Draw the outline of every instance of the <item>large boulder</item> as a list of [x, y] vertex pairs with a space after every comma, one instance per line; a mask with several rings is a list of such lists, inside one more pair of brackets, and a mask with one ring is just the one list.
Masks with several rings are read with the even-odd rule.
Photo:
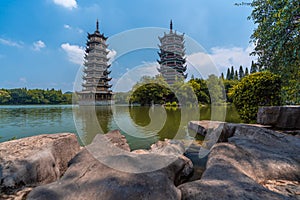
[[271, 125], [277, 128], [286, 129], [300, 129], [300, 106], [271, 106], [267, 107], [260, 107], [257, 114], [257, 123], [267, 125]]
[[[178, 187], [182, 192], [182, 199], [263, 199], [296, 199], [300, 188], [299, 182], [300, 178], [300, 156], [299, 152], [300, 146], [300, 138], [287, 135], [263, 128], [249, 125], [213, 122], [212, 135], [219, 135], [223, 139], [229, 141], [225, 143], [218, 143], [213, 146], [209, 154], [206, 168], [200, 180], [195, 181], [183, 184]], [[276, 180], [297, 183], [292, 186], [286, 184], [284, 189], [273, 191], [269, 183], [276, 182]], [[216, 134], [213, 130], [220, 132], [219, 126], [223, 127], [221, 132]], [[204, 125], [209, 123], [205, 122]]]
[[149, 199], [181, 199], [181, 191], [175, 185], [181, 183], [182, 177], [189, 176], [192, 172], [192, 165], [191, 161], [182, 155], [184, 151], [182, 143], [169, 140], [155, 144], [149, 151], [145, 150], [140, 150], [133, 152], [129, 152], [128, 148], [124, 148], [124, 141], [120, 147], [118, 143], [111, 144], [110, 136], [117, 138], [123, 137], [117, 130], [113, 134], [103, 135], [97, 135], [91, 144], [86, 147], [71, 160], [69, 168], [61, 179], [53, 183], [35, 188], [28, 196], [29, 200], [38, 199], [44, 200], [51, 199], [92, 199], [113, 200], [126, 199], [130, 200]]
[[55, 181], [63, 175], [67, 168], [69, 161], [80, 151], [80, 147], [75, 134], [67, 133], [40, 135], [6, 142], [0, 143], [0, 192], [0, 198], [12, 196], [20, 190], [25, 189], [25, 194], [28, 193], [28, 188], [34, 187], [40, 185], [49, 183]]

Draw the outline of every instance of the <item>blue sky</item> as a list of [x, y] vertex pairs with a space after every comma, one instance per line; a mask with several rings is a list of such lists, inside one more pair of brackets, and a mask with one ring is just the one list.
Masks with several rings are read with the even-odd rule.
[[[253, 21], [246, 20], [252, 10], [247, 6], [238, 7], [233, 4], [239, 1], [225, 0], [189, 0], [185, 1], [173, 0], [130, 0], [126, 1], [118, 0], [101, 1], [91, 0], [35, 0], [31, 1], [17, 0], [1, 0], [0, 5], [0, 88], [15, 88], [19, 87], [36, 88], [53, 88], [71, 91], [82, 61], [82, 53], [85, 45], [87, 33], [95, 31], [95, 22], [98, 17], [100, 24], [100, 31], [109, 37], [108, 42], [113, 62], [111, 67], [114, 86], [123, 75], [140, 65], [145, 65], [154, 72], [156, 68], [155, 62], [158, 57], [154, 48], [130, 52], [116, 59], [119, 54], [119, 46], [125, 44], [120, 33], [128, 33], [128, 30], [149, 27], [168, 28], [170, 19], [173, 19], [174, 29], [185, 34], [204, 48], [205, 55], [209, 56], [219, 71], [224, 71], [233, 64], [237, 68], [241, 64], [245, 67], [250, 65], [252, 58], [248, 55], [254, 47], [248, 42], [254, 27]], [[189, 47], [186, 46], [188, 55], [194, 62], [203, 62], [202, 57], [195, 52], [189, 52]], [[154, 47], [159, 42], [155, 33], [148, 35], [153, 36]], [[136, 35], [136, 38], [147, 40], [147, 35]]]

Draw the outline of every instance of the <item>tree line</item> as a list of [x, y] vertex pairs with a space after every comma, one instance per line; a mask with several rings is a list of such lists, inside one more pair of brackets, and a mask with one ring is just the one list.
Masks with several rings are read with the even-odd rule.
[[49, 89], [45, 90], [41, 89], [32, 89], [22, 88], [19, 88], [15, 89], [0, 89], [0, 104], [5, 105], [11, 105], [32, 104], [72, 104], [72, 93], [67, 93], [63, 94], [61, 90]]
[[260, 71], [257, 64], [252, 61], [250, 69], [250, 74], [248, 68], [247, 66], [245, 69], [245, 71], [242, 65], [239, 67], [239, 70], [234, 70], [234, 68], [235, 67], [231, 66], [232, 67], [227, 69], [226, 78], [225, 78], [223, 73], [221, 73], [221, 76], [224, 81], [224, 79], [229, 80], [240, 80], [244, 77], [256, 72]]

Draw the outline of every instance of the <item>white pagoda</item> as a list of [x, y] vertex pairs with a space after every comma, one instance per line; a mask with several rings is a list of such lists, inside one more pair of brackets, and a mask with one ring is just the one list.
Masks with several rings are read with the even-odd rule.
[[173, 31], [173, 27], [172, 20], [170, 22], [170, 30], [168, 34], [164, 33], [164, 36], [159, 38], [161, 44], [159, 46], [160, 52], [158, 52], [160, 59], [158, 62], [160, 64], [160, 68], [158, 68], [158, 70], [162, 75], [166, 82], [170, 85], [174, 84], [177, 80], [178, 81], [186, 79], [187, 75], [185, 72], [187, 68], [186, 64], [185, 66], [186, 61], [184, 57], [185, 56], [184, 39], [184, 34], [180, 35], [175, 32], [177, 31]]
[[105, 37], [103, 33], [101, 34], [99, 30], [99, 23], [97, 19], [96, 26], [96, 30], [93, 34], [88, 33], [88, 39], [86, 44], [85, 55], [84, 69], [83, 70], [84, 74], [82, 78], [83, 80], [82, 87], [83, 87], [82, 91], [78, 92], [77, 93], [79, 97], [79, 105], [109, 105], [114, 103], [112, 99], [113, 93], [111, 89], [112, 85], [108, 84], [111, 79], [108, 75], [112, 72], [109, 70], [110, 64], [108, 64], [108, 54], [106, 41], [108, 37]]

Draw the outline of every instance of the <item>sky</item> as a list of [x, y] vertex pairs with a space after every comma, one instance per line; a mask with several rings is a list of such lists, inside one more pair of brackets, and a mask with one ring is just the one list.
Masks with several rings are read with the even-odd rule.
[[253, 49], [253, 45], [248, 42], [255, 26], [252, 21], [247, 19], [251, 12], [251, 8], [244, 6], [234, 6], [239, 0], [189, 0], [185, 1], [175, 0], [130, 0], [126, 1], [118, 0], [34, 0], [30, 1], [18, 0], [1, 0], [0, 5], [0, 88], [50, 88], [61, 89], [65, 92], [79, 89], [82, 73], [82, 65], [87, 36], [87, 32], [91, 33], [95, 31], [96, 20], [99, 20], [100, 32], [105, 34], [108, 38], [107, 42], [109, 51], [111, 76], [114, 91], [126, 91], [143, 75], [156, 75], [157, 67], [159, 36], [168, 31], [171, 18], [173, 22], [173, 29], [184, 34], [189, 77], [193, 74], [205, 77], [209, 72], [226, 73], [227, 68], [233, 65], [237, 70], [240, 66], [249, 67], [253, 58], [248, 55]]

